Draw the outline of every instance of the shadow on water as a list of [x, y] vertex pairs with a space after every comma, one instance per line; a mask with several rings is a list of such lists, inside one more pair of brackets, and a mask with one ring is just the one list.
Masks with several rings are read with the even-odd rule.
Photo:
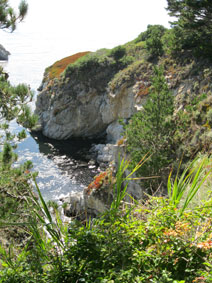
[[94, 176], [99, 172], [98, 164], [95, 160], [95, 156], [90, 150], [94, 144], [104, 143], [105, 138], [97, 139], [85, 139], [75, 138], [67, 140], [54, 140], [46, 137], [40, 132], [34, 132], [30, 133], [31, 137], [35, 140], [39, 147], [39, 151], [50, 159], [67, 175], [72, 179], [74, 178], [76, 181], [81, 183], [84, 185], [88, 185], [92, 181]]

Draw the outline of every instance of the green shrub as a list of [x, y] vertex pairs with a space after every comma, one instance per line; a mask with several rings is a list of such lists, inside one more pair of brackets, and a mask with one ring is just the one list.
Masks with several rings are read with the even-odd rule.
[[128, 56], [126, 52], [126, 48], [123, 46], [119, 46], [109, 51], [104, 49], [98, 51], [94, 53], [90, 53], [77, 60], [75, 63], [69, 65], [66, 69], [64, 73], [65, 77], [69, 77], [73, 80], [81, 81], [85, 84], [100, 90], [100, 92], [104, 91], [105, 87], [107, 87], [108, 82], [113, 78], [116, 73], [123, 69], [134, 61], [134, 56]]
[[210, 16], [211, 14], [211, 5], [210, 1], [191, 1], [183, 0], [177, 1], [168, 0], [168, 6], [167, 8], [169, 15], [174, 17], [174, 21], [171, 23], [174, 28], [174, 31], [177, 33], [176, 36], [177, 41], [180, 42], [181, 48], [182, 51], [187, 50], [194, 55], [200, 57], [207, 57], [211, 59], [212, 45], [211, 37], [212, 21]]
[[24, 127], [29, 128], [31, 129], [37, 125], [38, 120], [38, 116], [32, 113], [32, 112], [29, 106], [25, 105], [22, 108], [22, 112], [19, 116], [17, 120], [17, 122], [22, 124]]
[[120, 45], [121, 46], [118, 46], [114, 48], [109, 52], [109, 56], [113, 57], [115, 60], [116, 61], [118, 61], [126, 55], [126, 49], [125, 47]]
[[[210, 196], [204, 204], [188, 210], [178, 209], [173, 201], [172, 197], [168, 199], [164, 197], [148, 197], [145, 202], [130, 204], [123, 201], [126, 194], [127, 183], [123, 191], [121, 185], [132, 177], [132, 172], [125, 179], [123, 174], [128, 167], [129, 162], [121, 161], [116, 177], [116, 181], [114, 185], [116, 196], [108, 212], [98, 218], [82, 223], [75, 220], [70, 222], [68, 226], [61, 221], [56, 205], [54, 208], [55, 217], [52, 217], [38, 187], [40, 202], [34, 197], [35, 206], [31, 211], [31, 221], [22, 225], [30, 226], [32, 238], [28, 244], [16, 258], [11, 251], [7, 252], [0, 247], [1, 260], [0, 277], [2, 283], [11, 282], [31, 283], [36, 282], [54, 283], [85, 282], [91, 283], [96, 282], [130, 282], [150, 282], [159, 283], [168, 282], [183, 283], [198, 282], [199, 276], [211, 279], [210, 267], [212, 263], [211, 223], [212, 213], [211, 209], [212, 201]], [[44, 231], [44, 228], [49, 232], [48, 237]], [[139, 168], [141, 164], [136, 167], [134, 171]], [[196, 182], [194, 178], [190, 183]]]
[[124, 209], [114, 218], [109, 213], [87, 225], [83, 225], [73, 220], [69, 226], [68, 240], [62, 253], [58, 252], [49, 241], [42, 252], [33, 248], [21, 253], [16, 261], [12, 260], [11, 266], [7, 263], [4, 256], [4, 268], [0, 273], [2, 282], [21, 282], [25, 283], [34, 282], [86, 282], [90, 283], [97, 282], [152, 282], [156, 283], [171, 282], [182, 282], [189, 283], [198, 278], [204, 272], [209, 274], [207, 266], [211, 265], [211, 244], [210, 237], [211, 231], [210, 227], [211, 209], [209, 208], [211, 201], [204, 206], [190, 212], [186, 212], [180, 216], [178, 210], [164, 198], [151, 198], [143, 205], [137, 205], [126, 218], [123, 218]]
[[163, 48], [165, 52], [174, 56], [178, 54], [179, 54], [182, 49], [181, 43], [180, 43], [177, 30], [176, 31], [173, 27], [172, 29], [166, 30], [163, 36], [162, 37]]
[[210, 109], [207, 113], [207, 120], [211, 127], [212, 125], [212, 109]]
[[163, 44], [162, 37], [164, 34], [166, 30], [166, 28], [161, 25], [148, 25], [146, 31], [141, 33], [134, 42], [137, 43], [140, 41], [146, 41], [146, 47], [149, 52], [151, 56], [160, 56], [162, 55], [164, 51], [163, 48]]

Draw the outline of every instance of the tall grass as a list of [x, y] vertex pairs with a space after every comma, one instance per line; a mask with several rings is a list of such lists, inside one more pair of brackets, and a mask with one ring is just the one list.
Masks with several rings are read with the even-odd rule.
[[170, 174], [168, 178], [167, 186], [168, 196], [170, 200], [177, 209], [178, 206], [180, 210], [180, 214], [182, 214], [192, 201], [199, 190], [206, 180], [210, 173], [211, 173], [212, 169], [208, 170], [207, 172], [206, 167], [208, 163], [208, 158], [204, 157], [201, 162], [201, 163], [195, 166], [197, 162], [197, 158], [192, 161], [189, 166], [188, 164], [187, 169], [186, 167], [179, 178], [180, 165], [177, 174], [173, 182], [171, 179], [172, 175], [172, 171]]
[[[117, 213], [120, 211], [120, 207], [122, 202], [127, 196], [131, 199], [133, 203], [137, 204], [137, 202], [132, 196], [127, 193], [127, 189], [130, 181], [135, 180], [140, 180], [152, 178], [157, 178], [157, 176], [149, 177], [137, 177], [133, 176], [143, 165], [151, 156], [147, 154], [143, 156], [143, 158], [136, 165], [129, 174], [126, 174], [127, 171], [130, 165], [130, 161], [128, 160], [122, 159], [120, 162], [120, 157], [119, 155], [117, 170], [116, 174], [115, 183], [113, 187], [113, 196], [114, 198], [109, 210], [110, 218], [113, 214], [115, 219]], [[133, 205], [132, 207], [125, 208], [125, 216], [122, 217], [127, 217], [133, 209]]]
[[[45, 230], [51, 238], [60, 249], [64, 249], [64, 238], [66, 234], [68, 228], [67, 227], [62, 221], [59, 213], [57, 209], [54, 210], [54, 219], [44, 199], [43, 198], [39, 188], [35, 179], [34, 177], [34, 182], [39, 196], [39, 200], [38, 201], [32, 192], [31, 195], [35, 203], [35, 208], [33, 212], [34, 216], [34, 220], [36, 218], [38, 219]], [[41, 242], [41, 237], [37, 225], [33, 225], [33, 223], [31, 223], [31, 230], [37, 242]]]

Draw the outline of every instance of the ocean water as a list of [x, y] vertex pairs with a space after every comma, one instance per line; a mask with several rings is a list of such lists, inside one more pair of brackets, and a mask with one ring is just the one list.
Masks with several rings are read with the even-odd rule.
[[[66, 195], [70, 192], [80, 191], [92, 180], [92, 176], [96, 174], [98, 169], [94, 164], [89, 164], [84, 157], [88, 152], [91, 144], [81, 141], [77, 141], [77, 147], [75, 141], [66, 141], [60, 142], [46, 138], [41, 135], [33, 136], [27, 131], [27, 138], [18, 144], [17, 152], [19, 156], [18, 162], [21, 163], [28, 160], [32, 161], [34, 165], [33, 170], [39, 172], [37, 179], [39, 187], [43, 195], [46, 200], [59, 198]], [[45, 68], [53, 63], [57, 60], [69, 55], [75, 53], [75, 50], [70, 50], [67, 46], [67, 39], [59, 36], [59, 41], [55, 34], [42, 35], [42, 33], [32, 33], [24, 34], [20, 32], [16, 32], [12, 34], [5, 33], [1, 31], [0, 36], [1, 42], [11, 54], [9, 58], [8, 62], [0, 62], [0, 63], [9, 74], [9, 79], [12, 84], [25, 83], [29, 85], [35, 94], [34, 100], [30, 105], [33, 110], [35, 107], [35, 102], [37, 94], [37, 89], [41, 83]], [[22, 129], [14, 120], [10, 125], [11, 131], [16, 132]], [[60, 46], [66, 46], [65, 49]]]
[[[168, 27], [169, 18], [165, 9], [166, 4], [166, 0], [128, 0], [124, 1], [120, 0], [92, 0], [88, 1], [82, 0], [75, 1], [71, 0], [61, 0], [59, 4], [57, 0], [27, 0], [29, 7], [28, 15], [22, 23], [18, 24], [17, 30], [11, 34], [7, 32], [0, 30], [0, 42], [11, 54], [8, 62], [0, 62], [9, 74], [9, 79], [12, 84], [24, 83], [28, 84], [35, 93], [36, 100], [37, 88], [40, 86], [45, 68], [51, 65], [56, 61], [76, 53], [84, 51], [94, 51], [101, 48], [112, 48], [118, 45], [123, 44], [137, 37], [141, 32], [145, 30], [148, 24], [161, 24]], [[19, 162], [23, 162], [30, 159], [34, 165], [34, 170], [39, 172], [37, 180], [43, 195], [45, 199], [54, 199], [73, 191], [81, 191], [86, 184], [91, 180], [91, 176], [96, 174], [98, 169], [93, 162], [88, 164], [84, 157], [88, 154], [91, 143], [80, 141], [59, 142], [48, 139], [42, 136], [32, 136], [28, 131], [26, 140], [18, 144]], [[10, 128], [15, 132], [22, 128], [13, 121]], [[20, 0], [10, 0], [11, 5], [17, 10]], [[35, 107], [35, 99], [31, 104], [33, 110]]]

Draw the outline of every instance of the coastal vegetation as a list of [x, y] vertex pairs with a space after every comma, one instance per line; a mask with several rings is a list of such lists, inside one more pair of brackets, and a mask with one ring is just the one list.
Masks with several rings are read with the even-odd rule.
[[[186, 169], [180, 179], [176, 179], [173, 184], [169, 183], [169, 192], [168, 197], [156, 197], [147, 195], [145, 200], [130, 205], [124, 201], [127, 186], [121, 191], [121, 184], [131, 178], [124, 178], [124, 170], [128, 168], [128, 162], [122, 161], [118, 169], [114, 186], [115, 197], [108, 211], [103, 215], [93, 220], [89, 219], [84, 223], [74, 220], [70, 223], [62, 223], [57, 208], [53, 209], [54, 218], [43, 200], [38, 187], [38, 192], [40, 196], [40, 202], [35, 200], [36, 206], [31, 214], [33, 218], [30, 223], [21, 225], [28, 225], [32, 239], [25, 248], [21, 248], [19, 254], [15, 258], [12, 253], [1, 250], [2, 258], [1, 282], [156, 282], [208, 282], [212, 279], [211, 268], [211, 251], [212, 247], [211, 236], [211, 192], [206, 196], [207, 200], [200, 202], [200, 197], [197, 205], [192, 201], [198, 191], [198, 185], [210, 188], [211, 184], [211, 176], [204, 182], [212, 170], [207, 167], [212, 162], [206, 157], [202, 157], [193, 163], [191, 167]], [[44, 226], [48, 233], [43, 232]], [[38, 215], [42, 210], [43, 216]], [[184, 192], [180, 191], [184, 185]], [[189, 178], [186, 176], [189, 170]]]
[[[0, 157], [0, 200], [1, 198], [0, 213], [1, 223], [9, 220], [13, 222], [25, 221], [30, 213], [32, 201], [26, 199], [31, 189], [31, 186], [29, 181], [32, 177], [29, 170], [31, 169], [32, 165], [30, 161], [28, 161], [23, 164], [14, 166], [14, 165], [18, 158], [17, 154], [14, 151], [16, 148], [18, 142], [26, 137], [26, 131], [23, 130], [15, 134], [10, 131], [9, 122], [16, 119], [18, 123], [26, 126], [24, 127], [35, 127], [37, 120], [37, 116], [31, 113], [31, 111], [27, 105], [32, 99], [33, 94], [27, 86], [22, 84], [15, 87], [11, 85], [8, 79], [7, 73], [0, 69], [0, 103], [1, 107], [0, 112], [0, 117], [1, 121], [0, 126], [1, 133], [0, 138], [0, 144], [1, 148]], [[11, 227], [10, 228], [0, 225], [0, 243], [5, 247], [13, 243], [13, 242], [19, 245], [23, 244], [26, 235], [23, 231], [23, 229]]]
[[[66, 68], [69, 64], [72, 64], [80, 58], [84, 56], [90, 52], [79, 52], [79, 53], [69, 56], [58, 61], [53, 64], [52, 66], [48, 67], [45, 71], [46, 74], [48, 74], [48, 79], [60, 78], [59, 77], [62, 72], [63, 73]], [[44, 79], [47, 80], [47, 78]], [[44, 75], [45, 77], [45, 74]]]
[[[26, 233], [18, 227], [10, 227], [2, 226], [2, 222], [10, 221], [15, 222], [26, 221], [27, 218], [33, 205], [31, 201], [26, 199], [29, 194], [29, 190], [31, 190], [31, 186], [29, 181], [32, 177], [29, 170], [32, 166], [31, 162], [28, 161], [23, 164], [14, 166], [15, 163], [18, 157], [14, 150], [16, 147], [18, 142], [26, 137], [26, 132], [23, 130], [16, 134], [12, 133], [9, 126], [10, 121], [16, 119], [18, 123], [23, 124], [27, 127], [35, 127], [38, 118], [32, 113], [27, 104], [32, 100], [33, 94], [29, 87], [23, 83], [16, 86], [11, 85], [8, 79], [8, 74], [0, 67], [0, 145], [1, 149], [0, 156], [0, 197], [1, 201], [0, 208], [0, 217], [1, 221], [0, 236], [0, 242], [1, 248], [5, 248], [14, 243], [14, 247], [23, 246], [26, 239]], [[24, 0], [20, 2], [18, 15], [11, 7], [8, 1], [0, 1], [0, 28], [4, 30], [14, 31], [18, 22], [22, 21], [26, 15], [28, 6]]]
[[[15, 144], [14, 140], [24, 138], [24, 131], [15, 136], [9, 132], [8, 122], [15, 118], [27, 127], [33, 127], [37, 119], [29, 110], [26, 105], [32, 94], [25, 85], [11, 86], [5, 72], [1, 70], [0, 89], [1, 116], [7, 123], [1, 123], [2, 134], [2, 151], [0, 155], [0, 194], [2, 201], [0, 205], [0, 282], [5, 283], [62, 282], [66, 283], [73, 282], [119, 282], [188, 283], [192, 282], [203, 283], [212, 282], [212, 238], [211, 222], [212, 216], [211, 141], [212, 113], [211, 22], [212, 4], [206, 0], [178, 1], [167, 0], [169, 14], [177, 18], [169, 30], [160, 25], [151, 25], [134, 40], [111, 50], [103, 49], [96, 52], [79, 53], [57, 62], [45, 71], [51, 82], [80, 80], [87, 85], [103, 90], [107, 88], [113, 93], [124, 84], [132, 85], [139, 80], [137, 96], [143, 99], [143, 105], [135, 115], [124, 121], [124, 138], [118, 143], [125, 149], [125, 153], [129, 161], [122, 159], [114, 172], [109, 170], [100, 173], [87, 188], [88, 195], [94, 190], [102, 190], [109, 187], [114, 194], [107, 212], [93, 219], [85, 217], [82, 222], [73, 217], [69, 223], [63, 222], [57, 205], [51, 203], [50, 208], [45, 202], [37, 185], [35, 177], [30, 171], [32, 164], [28, 162], [20, 166], [13, 166], [17, 158], [13, 151]], [[131, 180], [139, 180], [141, 186], [145, 188], [143, 200], [133, 199], [126, 191]], [[31, 189], [31, 182], [34, 183], [39, 198], [35, 197]], [[172, 91], [178, 87], [177, 94]], [[0, 7], [5, 10], [0, 1]]]
[[[151, 86], [147, 100], [143, 107], [143, 109], [134, 115], [130, 121], [125, 127], [125, 134], [127, 141], [127, 150], [130, 154], [131, 163], [133, 168], [138, 163], [141, 157], [148, 153], [150, 154], [148, 160], [141, 168], [138, 175], [147, 177], [153, 175], [164, 176], [166, 172], [162, 172], [174, 161], [173, 139], [174, 129], [174, 121], [172, 118], [174, 110], [174, 98], [169, 89], [163, 75], [163, 69], [155, 67], [154, 71], [155, 75], [153, 76]], [[156, 182], [155, 186], [158, 187], [162, 181], [161, 178], [157, 178], [153, 180]]]

